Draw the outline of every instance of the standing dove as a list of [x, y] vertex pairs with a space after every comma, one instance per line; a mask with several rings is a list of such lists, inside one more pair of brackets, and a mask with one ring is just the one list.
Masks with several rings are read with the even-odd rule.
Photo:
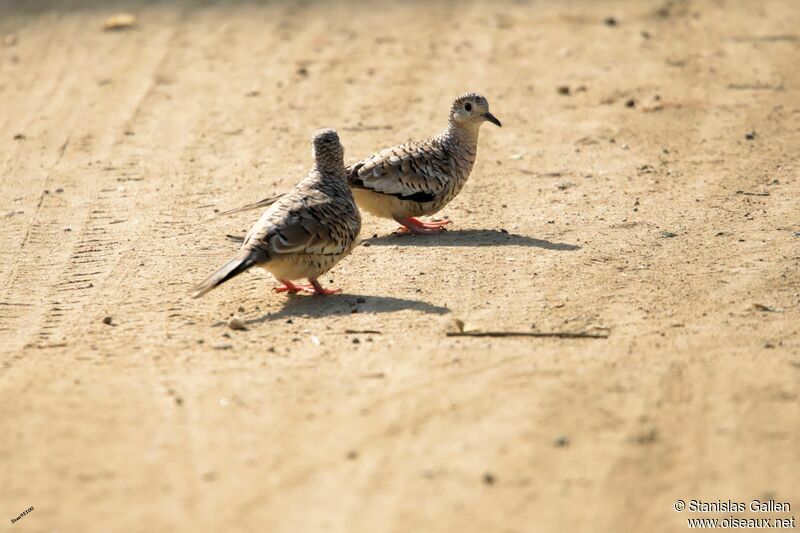
[[414, 217], [433, 214], [439, 211], [459, 193], [467, 181], [476, 158], [479, 129], [483, 122], [488, 121], [500, 127], [501, 123], [489, 110], [488, 102], [484, 96], [474, 93], [467, 93], [459, 96], [452, 104], [447, 128], [440, 134], [427, 140], [404, 144], [385, 149], [354, 165], [348, 169], [348, 180], [358, 205], [371, 214], [384, 218], [392, 218], [402, 225], [398, 233], [428, 234], [441, 232], [449, 221], [423, 222]]
[[[397, 233], [431, 234], [441, 232], [450, 221], [423, 222], [414, 217], [434, 214], [440, 210], [458, 194], [465, 184], [475, 163], [479, 128], [485, 120], [501, 127], [500, 121], [490, 113], [487, 98], [475, 93], [465, 93], [458, 97], [452, 104], [447, 128], [439, 135], [427, 140], [400, 145], [385, 149], [346, 169], [348, 180], [358, 205], [375, 216], [394, 219], [402, 225]], [[281, 197], [276, 196], [221, 213], [225, 215], [269, 206]]]
[[[276, 292], [309, 292], [317, 295], [330, 294], [340, 291], [323, 288], [317, 280], [355, 247], [361, 224], [360, 215], [346, 181], [343, 159], [344, 151], [336, 132], [331, 129], [321, 129], [314, 134], [312, 140], [314, 166], [307, 176], [289, 192], [274, 200], [247, 234], [238, 254], [192, 290], [192, 297], [197, 298], [255, 265], [270, 272], [284, 286], [276, 288]], [[308, 278], [310, 285], [295, 284], [293, 280]]]

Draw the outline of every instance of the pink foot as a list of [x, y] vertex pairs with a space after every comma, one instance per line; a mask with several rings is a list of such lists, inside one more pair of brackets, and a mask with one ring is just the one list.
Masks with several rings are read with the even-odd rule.
[[326, 289], [322, 287], [316, 279], [309, 279], [310, 283], [313, 288], [313, 292], [315, 296], [330, 295], [338, 293], [343, 290], [339, 288], [335, 289]]
[[326, 289], [322, 287], [316, 279], [309, 279], [310, 284], [296, 284], [289, 280], [279, 280], [283, 285], [283, 287], [277, 287], [273, 290], [278, 293], [293, 293], [303, 292], [310, 293], [316, 296], [329, 295], [341, 292], [341, 289]]
[[423, 227], [431, 228], [442, 227], [447, 225], [452, 222], [449, 220], [435, 220], [426, 222], [417, 220]]
[[444, 226], [452, 222], [448, 220], [445, 220], [426, 222], [421, 221], [413, 217], [409, 217], [405, 218], [399, 218], [395, 219], [403, 226], [394, 232], [396, 235], [417, 234], [436, 234], [445, 231]]
[[312, 285], [308, 285], [296, 284], [288, 280], [278, 280], [285, 286], [273, 288], [276, 293], [292, 293], [305, 292], [314, 293], [315, 289]]

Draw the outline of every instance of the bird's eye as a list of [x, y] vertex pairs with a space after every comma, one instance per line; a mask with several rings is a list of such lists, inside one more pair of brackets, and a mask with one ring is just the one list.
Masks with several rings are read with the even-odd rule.
[[472, 104], [468, 102], [466, 104], [465, 102], [464, 109], [468, 112], [472, 110]]

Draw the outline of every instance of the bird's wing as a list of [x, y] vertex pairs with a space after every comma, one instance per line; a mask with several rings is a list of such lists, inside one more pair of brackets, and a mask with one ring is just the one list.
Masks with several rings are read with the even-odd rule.
[[442, 146], [429, 142], [424, 142], [396, 146], [385, 149], [357, 164], [352, 166], [349, 176], [350, 187], [366, 189], [407, 200], [422, 202], [432, 201], [446, 189], [449, 177], [452, 173], [449, 154]]
[[286, 254], [307, 254], [334, 255], [344, 253], [354, 237], [342, 228], [341, 220], [353, 214], [343, 212], [347, 207], [346, 203], [330, 197], [321, 191], [312, 189], [307, 190], [297, 189], [277, 200], [266, 212], [250, 231], [245, 239], [243, 247], [263, 249], [270, 257]]
[[271, 197], [260, 200], [260, 201], [249, 204], [233, 209], [218, 213], [218, 216], [224, 216], [236, 213], [248, 211], [262, 208], [267, 207], [275, 203], [279, 199], [283, 196], [282, 194]]

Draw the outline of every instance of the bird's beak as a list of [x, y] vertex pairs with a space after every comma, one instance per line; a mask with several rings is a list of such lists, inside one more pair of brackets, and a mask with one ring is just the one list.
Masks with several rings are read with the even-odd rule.
[[489, 112], [487, 112], [483, 114], [483, 115], [485, 119], [499, 127], [503, 127], [500, 121], [493, 115]]

